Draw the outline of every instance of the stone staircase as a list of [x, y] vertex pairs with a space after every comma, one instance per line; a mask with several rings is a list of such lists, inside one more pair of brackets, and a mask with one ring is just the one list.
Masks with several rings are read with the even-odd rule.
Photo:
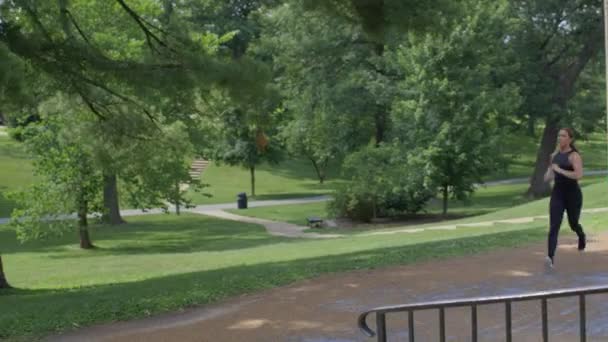
[[195, 180], [200, 180], [203, 172], [204, 172], [209, 165], [209, 161], [208, 160], [200, 159], [196, 159], [192, 162], [189, 173], [191, 177]]

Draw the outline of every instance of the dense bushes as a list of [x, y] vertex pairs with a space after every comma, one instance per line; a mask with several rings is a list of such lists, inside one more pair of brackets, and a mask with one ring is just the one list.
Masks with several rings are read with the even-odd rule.
[[345, 161], [343, 171], [350, 181], [341, 186], [337, 190], [333, 201], [329, 204], [331, 213], [339, 217], [347, 217], [359, 220], [368, 221], [374, 218], [392, 216], [405, 213], [416, 213], [423, 209], [426, 204], [435, 194], [434, 188], [427, 183], [423, 165], [414, 153], [405, 153], [396, 145], [382, 145], [378, 147], [369, 146], [349, 156]]

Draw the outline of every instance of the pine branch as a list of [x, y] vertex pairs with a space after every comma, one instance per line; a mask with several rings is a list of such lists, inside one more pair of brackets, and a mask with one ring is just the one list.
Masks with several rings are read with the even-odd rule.
[[157, 36], [149, 29], [148, 30], [147, 24], [154, 28], [154, 26], [147, 22], [125, 3], [124, 0], [116, 0], [121, 6], [138, 25], [144, 33], [149, 47], [154, 51], [160, 54], [160, 51], [154, 46], [153, 41], [154, 41], [165, 48], [175, 53], [176, 51], [171, 48], [162, 40]]

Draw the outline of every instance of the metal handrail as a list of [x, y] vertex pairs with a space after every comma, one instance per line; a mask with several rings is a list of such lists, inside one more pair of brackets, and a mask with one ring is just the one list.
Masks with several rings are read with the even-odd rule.
[[[547, 299], [579, 296], [580, 322], [580, 333], [581, 341], [586, 341], [586, 309], [585, 296], [596, 294], [608, 293], [608, 286], [592, 286], [569, 289], [561, 289], [528, 293], [524, 294], [472, 298], [426, 302], [402, 305], [378, 307], [364, 312], [358, 317], [358, 326], [363, 333], [370, 337], [377, 336], [379, 342], [386, 342], [386, 314], [398, 312], [408, 312], [409, 341], [414, 342], [414, 324], [413, 315], [415, 311], [434, 309], [439, 309], [440, 339], [445, 342], [445, 309], [449, 308], [471, 306], [472, 332], [473, 341], [477, 341], [477, 307], [483, 305], [505, 303], [505, 316], [507, 341], [511, 341], [512, 337], [511, 327], [511, 303], [525, 301], [542, 300], [543, 341], [548, 342]], [[376, 327], [377, 333], [370, 329], [367, 323], [367, 318], [372, 313], [376, 313]]]

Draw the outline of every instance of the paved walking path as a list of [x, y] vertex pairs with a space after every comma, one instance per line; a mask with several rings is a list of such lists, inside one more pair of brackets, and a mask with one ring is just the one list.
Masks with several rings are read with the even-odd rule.
[[[298, 226], [289, 223], [269, 220], [233, 214], [220, 210], [200, 210], [191, 212], [241, 222], [259, 224], [264, 226], [269, 234], [279, 236], [306, 238], [333, 238], [345, 236], [341, 234], [327, 234], [305, 233], [304, 231], [308, 227]], [[453, 230], [458, 228], [471, 227], [481, 227], [492, 226], [496, 224], [521, 224], [530, 223], [537, 219], [548, 219], [548, 215], [542, 215], [538, 216], [534, 216], [469, 223], [463, 223], [444, 225], [432, 225], [419, 228], [390, 229], [374, 232], [356, 234], [360, 236], [389, 235], [403, 233], [415, 233], [430, 230]], [[583, 209], [583, 213], [590, 213], [588, 214], [608, 212], [608, 207], [604, 208]]]
[[237, 215], [220, 210], [200, 210], [198, 211], [191, 211], [195, 213], [225, 219], [247, 223], [251, 223], [263, 225], [266, 229], [268, 233], [272, 235], [296, 238], [333, 238], [340, 237], [343, 235], [333, 234], [327, 234], [307, 233], [303, 232], [309, 227], [295, 225], [290, 223], [274, 221], [251, 217]]
[[[304, 204], [328, 201], [331, 197], [323, 195], [324, 196], [319, 196], [300, 198], [273, 200], [252, 201], [247, 204], [249, 208], [273, 206], [285, 205]], [[193, 208], [185, 209], [181, 210], [184, 212], [190, 212], [199, 213], [209, 211], [233, 209], [237, 208], [235, 199], [234, 203], [213, 204], [205, 205], [199, 205]], [[121, 210], [121, 215], [125, 217], [132, 216], [164, 214], [163, 209], [158, 208], [143, 211], [140, 209], [129, 209]], [[10, 218], [0, 218], [0, 224], [4, 224], [8, 222]]]
[[[429, 230], [452, 230], [464, 227], [485, 227], [492, 226], [496, 224], [520, 224], [531, 223], [538, 219], [548, 219], [549, 215], [542, 215], [538, 216], [534, 216], [506, 219], [487, 221], [468, 223], [463, 223], [444, 225], [440, 225], [421, 228], [409, 228], [385, 230], [377, 232], [364, 233], [359, 235], [365, 236], [382, 235], [386, 235], [402, 233], [414, 233]], [[608, 212], [608, 207], [602, 208], [585, 209], [581, 212], [591, 214]]]
[[[260, 224], [265, 227], [268, 233], [272, 235], [295, 238], [309, 238], [314, 239], [337, 238], [345, 236], [340, 234], [328, 234], [308, 233], [304, 232], [308, 227], [295, 225], [290, 223], [238, 215], [226, 212], [221, 209], [227, 208], [227, 204], [220, 204], [218, 205], [207, 205], [183, 210], [186, 212], [246, 223]], [[530, 223], [537, 219], [547, 219], [548, 215], [541, 215], [539, 216], [534, 216], [469, 223], [463, 223], [443, 225], [432, 225], [421, 228], [414, 228], [392, 229], [358, 234], [358, 236], [387, 235], [405, 233], [415, 233], [427, 230], [452, 230], [462, 227], [473, 227], [492, 226], [496, 224], [521, 224]], [[266, 201], [252, 202], [255, 206], [272, 206], [279, 205], [286, 202], [290, 204], [305, 203], [309, 203], [328, 200], [326, 196], [320, 197], [289, 200]], [[161, 214], [162, 210], [158, 209], [155, 209], [144, 212], [137, 210], [125, 210], [120, 212], [124, 217], [151, 214]], [[590, 214], [608, 212], [608, 207], [600, 208], [585, 209], [581, 212]], [[6, 223], [9, 219], [0, 219], [0, 224]]]
[[[356, 320], [359, 313], [373, 307], [437, 300], [524, 293], [551, 289], [603, 285], [608, 283], [608, 234], [590, 237], [587, 252], [579, 253], [576, 249], [576, 241], [571, 235], [561, 239], [554, 272], [546, 273], [542, 267], [546, 246], [544, 242], [521, 248], [496, 250], [476, 255], [388, 268], [328, 275], [287, 286], [240, 297], [217, 304], [135, 321], [111, 324], [89, 328], [65, 335], [52, 337], [48, 341], [133, 342], [196, 342], [207, 341], [238, 342], [242, 341], [305, 342], [340, 342], [371, 341], [357, 330]], [[578, 298], [549, 300], [549, 327], [550, 341], [578, 341]], [[540, 307], [539, 302], [513, 303], [513, 341], [542, 341]], [[594, 295], [587, 298], [587, 323], [588, 341], [608, 341], [608, 295]], [[504, 305], [489, 305], [478, 307], [480, 341], [492, 341], [505, 340]], [[470, 341], [470, 309], [446, 309], [446, 330], [449, 341]], [[437, 310], [415, 313], [415, 336], [417, 341], [438, 341]], [[403, 341], [408, 339], [407, 314], [388, 315], [387, 323], [389, 341]], [[369, 325], [375, 328], [372, 316]]]

